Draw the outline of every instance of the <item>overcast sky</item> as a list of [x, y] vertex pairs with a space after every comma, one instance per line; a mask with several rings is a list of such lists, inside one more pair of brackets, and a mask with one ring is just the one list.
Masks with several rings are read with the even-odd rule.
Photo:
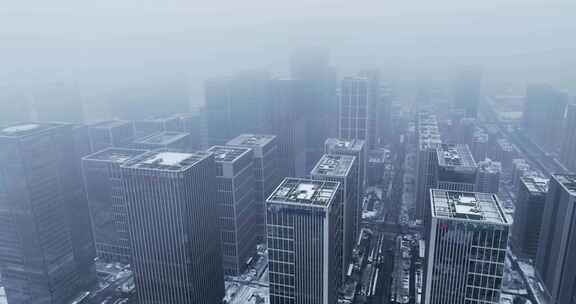
[[288, 55], [294, 47], [313, 44], [326, 45], [332, 50], [333, 61], [344, 74], [361, 67], [376, 65], [391, 77], [407, 78], [419, 73], [429, 76], [464, 65], [482, 65], [490, 77], [514, 81], [548, 81], [569, 87], [576, 81], [576, 0], [492, 0], [474, 1], [452, 0], [392, 0], [370, 1], [311, 0], [271, 1], [256, 0], [234, 1], [155, 1], [115, 0], [81, 1], [66, 0], [47, 1], [5, 0], [0, 6], [0, 63], [4, 68], [0, 74], [3, 78], [26, 77], [28, 70], [73, 75], [84, 75], [130, 67], [170, 66], [187, 71], [196, 80], [245, 68], [268, 68], [280, 74], [286, 74]]

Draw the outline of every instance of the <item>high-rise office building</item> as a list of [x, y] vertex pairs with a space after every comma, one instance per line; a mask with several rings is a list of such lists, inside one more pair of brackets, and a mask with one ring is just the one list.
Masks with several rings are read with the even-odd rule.
[[94, 250], [90, 226], [90, 221], [72, 129], [72, 125], [49, 123], [32, 123], [10, 126], [0, 131], [0, 204], [0, 271], [9, 304], [30, 303], [40, 303], [59, 304], [68, 302], [81, 291], [91, 287], [96, 280], [94, 265]]
[[259, 234], [257, 221], [258, 213], [258, 205], [255, 198], [255, 180], [253, 158], [253, 153], [250, 148], [227, 146], [214, 146], [207, 150], [214, 154], [217, 169], [216, 174], [217, 192], [215, 203], [219, 208], [220, 237], [223, 257], [224, 274], [235, 276], [241, 275], [247, 267], [247, 263], [255, 253]]
[[244, 147], [252, 149], [253, 155], [254, 181], [256, 212], [255, 218], [257, 223], [258, 241], [260, 242], [265, 241], [265, 202], [268, 197], [281, 181], [281, 177], [278, 165], [278, 152], [276, 136], [272, 135], [258, 134], [242, 134], [228, 142], [227, 146], [235, 146]]
[[134, 137], [138, 139], [149, 136], [153, 134], [168, 131], [180, 131], [177, 130], [179, 122], [178, 118], [175, 116], [167, 116], [165, 117], [160, 117], [152, 118], [141, 120], [136, 120], [133, 122], [134, 128]]
[[91, 151], [96, 152], [111, 147], [129, 147], [133, 142], [135, 138], [134, 133], [133, 123], [129, 121], [117, 120], [113, 120], [109, 121], [105, 121], [92, 124], [88, 126], [88, 130], [91, 144]]
[[360, 200], [362, 199], [364, 190], [366, 183], [366, 176], [368, 160], [367, 148], [364, 140], [348, 140], [336, 138], [328, 138], [325, 142], [325, 153], [328, 154], [351, 155], [356, 157], [358, 164], [358, 182], [359, 186], [358, 187], [359, 191], [358, 192], [360, 196]]
[[564, 119], [563, 137], [560, 154], [560, 160], [565, 167], [572, 172], [576, 172], [576, 108], [576, 100], [567, 106]]
[[181, 132], [190, 134], [190, 150], [194, 151], [206, 148], [208, 147], [207, 140], [206, 117], [206, 113], [204, 108], [201, 108], [194, 110], [190, 113], [184, 113], [173, 115], [176, 120], [176, 124], [174, 125], [171, 124], [167, 125], [167, 131], [177, 132]]
[[125, 199], [120, 166], [127, 161], [145, 153], [145, 150], [135, 150], [115, 148], [109, 148], [84, 157], [82, 162], [85, 186], [92, 222], [93, 233], [97, 256], [104, 261], [129, 264], [131, 260], [131, 253], [128, 217], [128, 213]]
[[549, 302], [554, 304], [575, 303], [576, 297], [576, 271], [574, 255], [576, 251], [576, 175], [553, 174], [549, 182], [548, 193], [542, 217], [542, 222], [536, 260], [536, 271], [543, 283], [550, 297]]
[[139, 304], [165, 303], [170, 304], [199, 303], [220, 303], [224, 295], [224, 285], [218, 223], [218, 206], [213, 202], [216, 196], [215, 163], [212, 154], [204, 152], [186, 153], [154, 151], [134, 158], [121, 165], [123, 189], [127, 204], [132, 252], [132, 265]]
[[306, 90], [306, 84], [302, 81], [291, 79], [272, 79], [270, 82], [270, 94], [269, 99], [268, 112], [265, 116], [266, 121], [264, 133], [277, 135], [281, 170], [285, 176], [291, 176], [304, 177], [308, 172], [306, 169], [306, 136], [307, 132], [306, 121], [306, 117], [299, 110], [306, 106], [306, 101], [304, 97]]
[[190, 134], [181, 132], [163, 132], [155, 133], [151, 135], [135, 140], [133, 144], [134, 148], [138, 149], [149, 150], [163, 149], [173, 151], [187, 152], [191, 151]]
[[375, 126], [372, 120], [376, 120], [373, 116], [376, 111], [374, 109], [376, 97], [370, 95], [376, 93], [370, 87], [370, 83], [368, 78], [358, 77], [347, 77], [342, 80], [340, 92], [338, 96], [338, 128], [339, 138], [350, 140], [353, 139], [360, 140], [364, 140], [369, 148], [374, 147], [375, 137], [374, 130]]
[[357, 168], [358, 164], [356, 158], [350, 155], [335, 155], [325, 154], [318, 162], [310, 174], [311, 178], [315, 180], [321, 180], [332, 181], [340, 183], [341, 198], [343, 203], [342, 234], [343, 243], [342, 278], [344, 279], [352, 257], [352, 251], [359, 235], [361, 220], [361, 203], [358, 195]]
[[437, 158], [438, 162], [437, 169], [437, 181], [436, 188], [449, 190], [469, 192], [476, 191], [476, 187], [478, 167], [467, 145], [455, 144], [442, 144], [437, 151], [438, 155]]
[[546, 201], [546, 197], [548, 192], [548, 179], [533, 177], [522, 177], [515, 204], [514, 219], [511, 236], [512, 247], [517, 256], [534, 259], [536, 258], [541, 227], [542, 217]]
[[455, 81], [453, 95], [455, 109], [463, 110], [466, 117], [476, 117], [477, 115], [479, 105], [481, 98], [481, 92], [482, 72], [476, 69], [469, 69], [460, 73]]
[[529, 85], [526, 90], [526, 96], [524, 105], [523, 120], [523, 127], [526, 133], [530, 138], [533, 141], [546, 151], [556, 151], [560, 142], [558, 135], [562, 130], [562, 119], [564, 115], [567, 102], [567, 96], [563, 93], [548, 85]]
[[208, 80], [205, 84], [205, 88], [208, 141], [208, 145], [222, 145], [233, 138], [243, 133], [260, 133], [265, 129], [264, 118], [268, 104], [269, 88], [269, 77], [268, 73], [260, 71], [250, 71], [241, 73], [231, 77], [221, 77]]
[[510, 170], [512, 166], [512, 160], [517, 157], [517, 152], [516, 147], [507, 140], [503, 138], [501, 138], [496, 141], [496, 145], [493, 152], [493, 158], [501, 163], [502, 167], [506, 170]]
[[437, 180], [438, 148], [442, 143], [437, 121], [435, 116], [427, 112], [418, 112], [416, 119], [416, 139], [417, 143], [416, 168], [417, 172], [415, 173], [416, 179], [416, 217], [421, 220], [425, 219], [427, 215], [427, 205], [429, 201], [429, 189], [436, 187]]
[[[290, 65], [291, 78], [303, 83], [302, 107], [297, 109], [299, 114], [305, 117], [306, 143], [305, 148], [306, 152], [305, 159], [305, 175], [309, 172], [324, 153], [323, 143], [327, 138], [337, 136], [338, 113], [336, 97], [336, 89], [337, 83], [335, 70], [330, 64], [330, 54], [329, 50], [321, 47], [296, 49], [291, 56]], [[307, 111], [301, 111], [304, 107]]]
[[483, 129], [479, 129], [479, 128], [474, 131], [472, 140], [471, 149], [474, 159], [481, 160], [486, 159], [488, 156], [490, 148], [489, 141], [489, 135]]
[[424, 284], [424, 303], [429, 304], [466, 303], [500, 303], [500, 297], [504, 271], [510, 224], [506, 218], [496, 194], [452, 191], [433, 189], [430, 196], [431, 219], [428, 223], [429, 241], [427, 252], [426, 274]]
[[286, 178], [278, 187], [267, 200], [267, 236], [269, 263], [270, 297], [270, 304], [291, 303], [316, 303], [327, 304], [336, 303], [342, 270], [342, 261], [341, 252], [342, 248], [341, 229], [342, 202], [340, 197], [339, 184], [337, 182], [290, 178]]
[[476, 191], [486, 193], [493, 193], [497, 194], [499, 191], [500, 176], [502, 171], [501, 164], [498, 162], [493, 161], [489, 159], [486, 159], [477, 163], [478, 167], [478, 172], [476, 184]]

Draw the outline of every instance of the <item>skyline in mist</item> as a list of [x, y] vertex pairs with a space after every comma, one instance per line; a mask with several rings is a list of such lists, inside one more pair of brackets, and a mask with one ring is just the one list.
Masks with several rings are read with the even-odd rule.
[[431, 3], [424, 1], [372, 1], [361, 3], [322, 0], [281, 3], [253, 0], [240, 2], [214, 1], [207, 3], [192, 3], [181, 1], [168, 1], [160, 8], [152, 1], [99, 1], [95, 3], [81, 3], [66, 0], [53, 3], [6, 3], [0, 13], [0, 39], [3, 43], [0, 59], [3, 68], [0, 77], [2, 83], [69, 81], [101, 85], [124, 81], [123, 77], [142, 77], [160, 72], [188, 75], [192, 100], [202, 101], [203, 80], [216, 76], [233, 74], [240, 70], [253, 69], [266, 69], [281, 77], [288, 76], [289, 57], [294, 48], [320, 45], [330, 49], [333, 65], [337, 67], [340, 77], [355, 73], [361, 68], [380, 67], [385, 78], [394, 81], [441, 81], [451, 79], [460, 68], [472, 65], [483, 68], [485, 83], [504, 82], [522, 86], [525, 82], [546, 82], [574, 91], [576, 78], [576, 22], [572, 20], [576, 7], [575, 1], [514, 0], [471, 2], [448, 0]]

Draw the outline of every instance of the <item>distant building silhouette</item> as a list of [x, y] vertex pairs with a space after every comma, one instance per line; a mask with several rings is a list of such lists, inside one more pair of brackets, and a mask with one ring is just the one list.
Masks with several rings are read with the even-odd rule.
[[205, 152], [186, 153], [155, 151], [133, 158], [122, 165], [122, 177], [129, 218], [132, 253], [132, 265], [139, 304], [168, 303], [220, 303], [224, 295], [224, 288], [221, 247], [219, 243], [218, 208], [213, 199], [217, 197], [215, 175], [216, 167], [213, 156]]
[[172, 151], [189, 152], [191, 151], [191, 142], [190, 134], [181, 132], [171, 132], [167, 131], [163, 132], [154, 133], [148, 136], [135, 140], [133, 144], [134, 148], [148, 150], [164, 149]]
[[456, 109], [461, 109], [466, 117], [476, 117], [478, 112], [479, 105], [481, 97], [482, 74], [480, 70], [474, 69], [469, 69], [460, 73], [454, 83], [454, 89], [453, 93], [454, 105]]
[[325, 304], [336, 303], [342, 270], [342, 241], [341, 237], [342, 213], [342, 202], [340, 196], [339, 183], [335, 182], [290, 178], [286, 178], [267, 200], [267, 236], [269, 263], [270, 297], [270, 304], [291, 303], [320, 303]]
[[133, 123], [129, 121], [119, 120], [112, 120], [110, 121], [104, 121], [88, 125], [88, 130], [90, 141], [91, 151], [96, 152], [111, 147], [130, 147], [135, 138], [134, 135], [134, 130]]
[[523, 115], [523, 128], [530, 139], [546, 151], [555, 151], [559, 146], [561, 138], [557, 135], [561, 134], [563, 117], [565, 112], [565, 108], [567, 103], [567, 97], [564, 93], [559, 91], [548, 85], [531, 85], [527, 87]]
[[576, 173], [576, 105], [576, 98], [571, 104], [567, 106], [564, 121], [563, 136], [562, 141], [560, 155], [560, 159], [564, 166], [569, 170]]

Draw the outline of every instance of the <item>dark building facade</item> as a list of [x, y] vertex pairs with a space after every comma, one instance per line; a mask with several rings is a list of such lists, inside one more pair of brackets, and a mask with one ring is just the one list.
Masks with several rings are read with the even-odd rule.
[[118, 262], [129, 265], [131, 258], [130, 233], [128, 219], [128, 213], [125, 199], [120, 166], [125, 162], [146, 152], [145, 150], [135, 150], [115, 148], [109, 148], [84, 157], [82, 163], [86, 191], [92, 222], [93, 233], [97, 256], [105, 262]]
[[342, 203], [340, 198], [339, 183], [335, 182], [290, 178], [286, 178], [267, 200], [267, 235], [269, 262], [270, 304], [291, 303], [310, 303], [327, 304], [336, 303], [342, 270], [342, 252], [341, 225]]
[[259, 243], [265, 241], [265, 202], [267, 198], [281, 181], [280, 169], [278, 160], [278, 152], [276, 136], [272, 135], [252, 134], [242, 134], [228, 142], [227, 146], [235, 146], [244, 147], [252, 149], [253, 155], [253, 161], [255, 188], [255, 202], [257, 210], [255, 216], [257, 223], [258, 239]]
[[543, 178], [531, 177], [526, 176], [521, 178], [521, 182], [518, 190], [516, 204], [515, 203], [514, 222], [512, 228], [511, 241], [516, 255], [521, 257], [535, 259], [537, 252], [543, 214], [545, 206], [548, 189], [548, 180]]
[[460, 73], [455, 81], [453, 95], [455, 109], [461, 109], [467, 117], [476, 117], [481, 97], [481, 90], [482, 74], [480, 70], [474, 69], [469, 69]]
[[221, 77], [211, 79], [205, 82], [206, 112], [206, 119], [209, 145], [222, 145], [237, 136], [243, 133], [261, 133], [264, 129], [264, 120], [268, 99], [269, 77], [266, 72], [256, 71], [245, 72], [231, 77]]
[[531, 85], [527, 87], [523, 115], [523, 127], [528, 137], [546, 151], [556, 151], [560, 143], [558, 135], [562, 133], [562, 123], [565, 109], [567, 102], [567, 98], [565, 94], [548, 85]]
[[330, 53], [328, 49], [318, 47], [296, 49], [293, 53], [290, 62], [290, 66], [291, 78], [303, 82], [303, 93], [301, 103], [302, 107], [298, 108], [299, 114], [305, 117], [306, 142], [305, 147], [306, 152], [305, 159], [305, 175], [309, 172], [324, 153], [324, 149], [323, 144], [326, 138], [337, 136], [338, 113], [336, 97], [336, 89], [337, 83], [335, 70], [330, 64]]
[[498, 199], [495, 194], [452, 191], [431, 189], [431, 219], [428, 223], [429, 239], [424, 285], [424, 304], [478, 303], [500, 303], [500, 299], [510, 224], [507, 220]]
[[219, 245], [218, 206], [213, 202], [216, 196], [215, 163], [212, 155], [206, 152], [184, 153], [155, 151], [131, 159], [121, 166], [124, 191], [128, 212], [132, 253], [132, 265], [139, 304], [155, 304], [220, 303], [224, 295], [224, 285], [220, 243]]
[[32, 123], [12, 126], [0, 131], [0, 271], [9, 304], [40, 303], [60, 304], [69, 301], [81, 291], [92, 287], [96, 280], [94, 265], [94, 250], [90, 226], [90, 219], [80, 172], [78, 157], [75, 147], [72, 126], [52, 123]]
[[341, 193], [343, 214], [342, 219], [342, 238], [343, 242], [342, 263], [342, 279], [344, 279], [349, 265], [352, 261], [352, 251], [357, 240], [360, 230], [361, 212], [362, 208], [358, 193], [357, 170], [358, 165], [355, 157], [350, 155], [335, 155], [325, 154], [318, 162], [310, 174], [311, 178], [315, 180], [321, 180], [332, 181], [340, 183], [340, 189]]
[[256, 201], [254, 167], [252, 149], [243, 147], [223, 146], [213, 146], [208, 151], [214, 154], [216, 165], [216, 172], [217, 193], [215, 202], [218, 206], [220, 211], [219, 215], [220, 235], [223, 257], [224, 274], [235, 276], [241, 275], [247, 267], [247, 261], [255, 254], [259, 235], [258, 227], [258, 205]]
[[576, 245], [576, 175], [554, 174], [550, 179], [547, 197], [542, 218], [542, 222], [536, 260], [536, 272], [543, 282], [550, 297], [549, 303], [557, 304], [576, 303], [576, 261], [574, 257]]

